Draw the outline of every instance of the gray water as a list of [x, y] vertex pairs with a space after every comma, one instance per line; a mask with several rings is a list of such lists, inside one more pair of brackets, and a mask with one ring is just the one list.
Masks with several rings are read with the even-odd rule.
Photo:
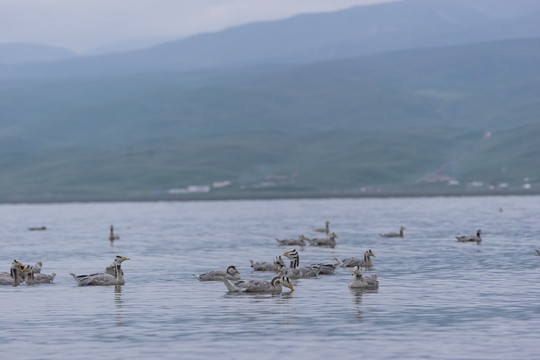
[[[258, 201], [52, 204], [0, 206], [2, 252], [0, 256], [0, 271], [8, 271], [13, 259], [32, 264], [43, 260], [43, 273], [57, 273], [54, 284], [0, 288], [0, 355], [20, 359], [141, 359], [145, 358], [184, 359], [268, 359], [272, 358], [331, 359], [540, 359], [540, 258], [533, 249], [540, 248], [540, 196], [512, 197], [286, 200]], [[338, 268], [335, 275], [295, 281], [295, 292], [276, 295], [230, 295], [222, 282], [200, 282], [191, 275], [236, 265], [243, 278], [272, 279], [273, 273], [251, 272], [249, 260], [269, 261], [290, 248], [278, 246], [274, 239], [317, 235], [311, 229], [323, 226], [326, 219], [339, 237], [336, 248], [298, 247], [301, 265], [320, 262], [333, 263], [333, 257], [361, 256], [367, 248], [375, 251], [374, 267], [364, 273], [377, 273], [381, 287], [375, 291], [350, 291], [351, 268]], [[79, 287], [69, 273], [85, 274], [104, 270], [117, 254], [131, 258], [123, 264], [126, 284], [120, 287]], [[483, 231], [483, 244], [458, 243], [454, 236], [474, 233], [480, 227]], [[397, 231], [401, 224], [407, 227], [404, 240], [379, 238], [379, 232]], [[108, 238], [109, 224], [114, 224], [120, 239], [111, 246]], [[47, 225], [48, 231], [27, 231], [28, 227]]]

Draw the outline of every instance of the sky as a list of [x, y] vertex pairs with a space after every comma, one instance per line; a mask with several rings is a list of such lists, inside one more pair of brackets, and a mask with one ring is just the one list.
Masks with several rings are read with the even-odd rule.
[[161, 40], [173, 40], [204, 32], [216, 31], [245, 23], [286, 18], [300, 13], [333, 11], [354, 6], [385, 2], [391, 0], [0, 0], [0, 44], [9, 43], [36, 43], [64, 47], [79, 53], [85, 53], [114, 43], [144, 40], [148, 42], [157, 42]]

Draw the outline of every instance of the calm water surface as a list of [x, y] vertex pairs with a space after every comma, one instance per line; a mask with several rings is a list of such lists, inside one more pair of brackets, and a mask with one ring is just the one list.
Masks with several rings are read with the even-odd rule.
[[[0, 205], [1, 271], [8, 271], [13, 258], [28, 264], [43, 261], [43, 273], [57, 273], [54, 285], [0, 287], [0, 355], [20, 359], [142, 359], [146, 358], [197, 359], [343, 358], [408, 359], [540, 359], [540, 258], [533, 250], [540, 247], [540, 196], [518, 197], [287, 200], [249, 201]], [[317, 235], [311, 229], [322, 226], [325, 220], [331, 221], [331, 229], [339, 235], [335, 249], [307, 247], [300, 249], [300, 263], [333, 262], [333, 257], [361, 256], [365, 250], [372, 249], [376, 255], [373, 268], [365, 273], [378, 273], [380, 288], [376, 291], [356, 292], [348, 290], [351, 268], [338, 268], [335, 275], [295, 281], [295, 292], [278, 295], [228, 295], [223, 282], [200, 282], [191, 275], [236, 265], [243, 278], [272, 278], [272, 273], [252, 273], [249, 260], [269, 261], [290, 248], [278, 246], [274, 239]], [[103, 270], [119, 254], [131, 258], [123, 266], [127, 285], [119, 287], [78, 287], [69, 273], [85, 274]], [[454, 236], [474, 233], [480, 227], [483, 231], [483, 244], [458, 243]], [[400, 225], [406, 226], [405, 239], [382, 239], [377, 233], [397, 231]], [[120, 239], [111, 246], [108, 239], [109, 224], [114, 224]], [[28, 227], [46, 225], [47, 231], [27, 231]]]

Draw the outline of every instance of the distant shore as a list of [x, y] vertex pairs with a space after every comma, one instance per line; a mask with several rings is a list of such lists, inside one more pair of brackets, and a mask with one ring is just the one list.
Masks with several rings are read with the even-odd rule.
[[263, 192], [213, 193], [204, 193], [173, 195], [169, 194], [121, 195], [117, 196], [105, 195], [89, 195], [55, 194], [27, 196], [23, 195], [15, 196], [0, 196], [0, 204], [64, 203], [91, 202], [145, 202], [168, 201], [224, 201], [247, 200], [268, 200], [291, 199], [320, 199], [343, 198], [359, 199], [364, 198], [395, 198], [418, 197], [456, 197], [479, 196], [517, 196], [540, 195], [540, 189], [470, 190], [471, 189], [461, 190], [385, 190], [366, 192], [356, 191], [310, 192]]

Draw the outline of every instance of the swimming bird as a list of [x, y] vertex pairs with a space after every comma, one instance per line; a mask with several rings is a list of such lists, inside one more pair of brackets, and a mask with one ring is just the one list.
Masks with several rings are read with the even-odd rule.
[[312, 231], [316, 231], [314, 232], [320, 232], [324, 233], [329, 234], [329, 226], [330, 222], [328, 221], [326, 221], [325, 224], [325, 228], [317, 228]]
[[393, 232], [387, 233], [383, 233], [385, 234], [379, 233], [380, 238], [381, 237], [389, 238], [394, 237], [399, 237], [403, 238], [404, 236], [403, 230], [407, 229], [403, 226], [401, 226], [400, 229], [399, 233]]
[[219, 281], [223, 277], [224, 277], [230, 280], [240, 280], [240, 274], [236, 267], [231, 265], [225, 270], [220, 270], [212, 271], [198, 275], [193, 274], [201, 281]]
[[56, 275], [57, 274], [53, 273], [50, 275], [43, 274], [39, 272], [36, 273], [31, 265], [26, 265], [23, 270], [25, 284], [30, 285], [47, 283], [51, 283], [53, 282]]
[[[121, 264], [123, 261], [128, 260], [130, 260], [128, 258], [117, 255], [115, 259], [107, 268], [106, 266], [105, 273], [115, 276], [115, 269], [117, 265], [117, 264]], [[123, 271], [121, 268], [121, 266], [119, 266], [122, 276], [124, 275]]]
[[42, 265], [43, 265], [41, 261], [38, 261], [33, 267], [32, 265], [32, 270], [34, 274], [41, 273]]
[[476, 235], [472, 235], [458, 236], [455, 238], [459, 241], [457, 242], [475, 242], [478, 244], [480, 244], [482, 240], [481, 236], [482, 232], [482, 230], [480, 229], [478, 229]]
[[376, 274], [367, 275], [363, 277], [361, 267], [355, 266], [352, 274], [353, 278], [349, 281], [349, 288], [376, 289], [378, 289], [379, 285]]
[[282, 286], [288, 287], [291, 291], [291, 294], [295, 290], [290, 280], [287, 276], [275, 276], [270, 282], [265, 280], [259, 279], [251, 279], [235, 281], [232, 282], [223, 276], [221, 279], [225, 284], [229, 292], [250, 293], [267, 293], [278, 294], [282, 292]]
[[297, 238], [299, 239], [290, 239], [280, 240], [276, 238], [276, 240], [280, 246], [304, 246], [306, 245], [305, 240], [309, 240], [308, 241], [310, 240], [303, 235], [301, 235]]
[[121, 268], [121, 263], [126, 260], [130, 258], [120, 257], [115, 258], [114, 276], [106, 273], [99, 273], [87, 275], [77, 275], [73, 273], [70, 273], [77, 282], [79, 286], [95, 286], [118, 285], [124, 285], [125, 281], [123, 276], [123, 272]]
[[283, 261], [279, 255], [273, 262], [254, 262], [254, 261], [250, 259], [251, 267], [252, 267], [254, 271], [269, 271], [276, 272], [278, 269], [278, 263]]
[[370, 249], [364, 253], [364, 257], [363, 258], [351, 257], [341, 260], [335, 257], [334, 258], [338, 262], [337, 264], [342, 267], [352, 267], [356, 266], [363, 267], [370, 267], [373, 265], [372, 262], [371, 257], [376, 257], [372, 250]]
[[535, 250], [538, 256], [539, 254], [540, 256], [540, 250], [536, 249]]
[[334, 232], [327, 238], [320, 238], [308, 239], [308, 242], [309, 240], [311, 246], [320, 246], [335, 247], [336, 244], [336, 240], [334, 240], [338, 237]]
[[4, 272], [0, 274], [0, 285], [8, 285], [17, 286], [23, 281], [22, 270], [24, 269], [24, 265], [16, 260], [13, 260], [11, 268], [9, 273]]
[[43, 226], [39, 227], [32, 227], [28, 228], [28, 230], [33, 231], [42, 231], [47, 230], [46, 226]]
[[111, 242], [115, 240], [119, 240], [119, 235], [115, 234], [114, 233], [114, 226], [112, 225], [110, 225], [110, 232], [109, 239]]
[[278, 265], [279, 267], [278, 273], [282, 276], [287, 276], [293, 279], [306, 278], [315, 277], [319, 274], [321, 270], [322, 264], [314, 264], [307, 266], [299, 266], [299, 255], [295, 248], [293, 250], [285, 252], [283, 255], [290, 259], [290, 263], [289, 268], [286, 268], [284, 263]]

